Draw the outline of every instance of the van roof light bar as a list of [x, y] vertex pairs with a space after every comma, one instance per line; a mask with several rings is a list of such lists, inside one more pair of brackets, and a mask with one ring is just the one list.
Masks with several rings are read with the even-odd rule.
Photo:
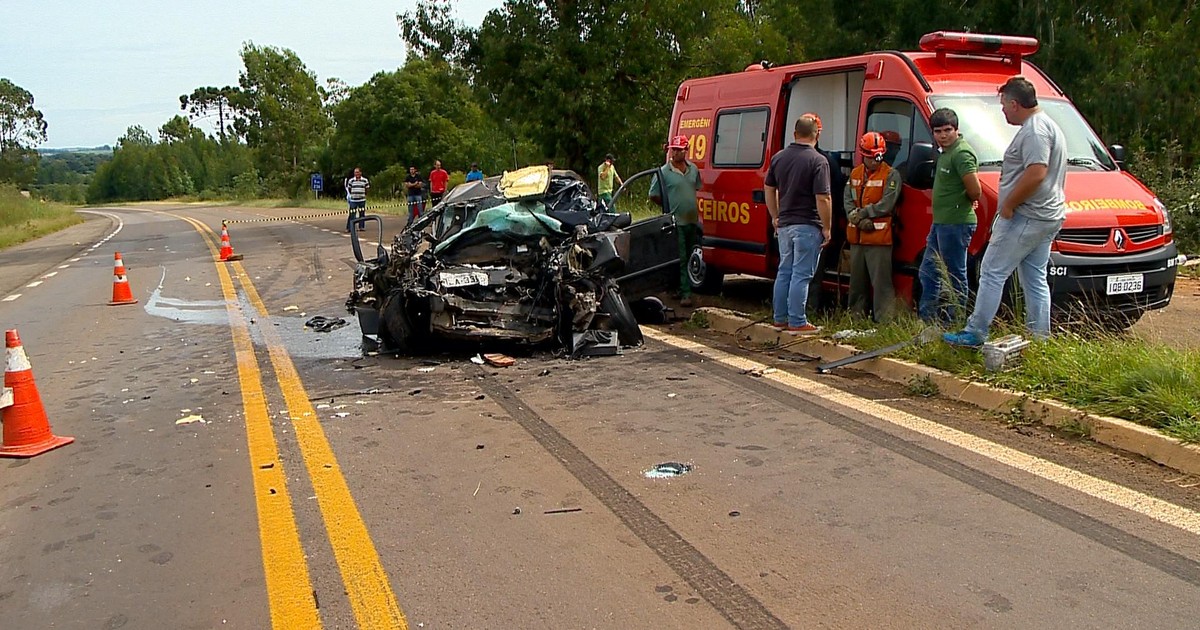
[[948, 53], [962, 53], [1003, 57], [1018, 60], [1022, 57], [1036, 53], [1039, 48], [1039, 41], [1035, 38], [1029, 37], [945, 31], [938, 31], [924, 35], [919, 42], [920, 50], [927, 52], [935, 52], [942, 56]]

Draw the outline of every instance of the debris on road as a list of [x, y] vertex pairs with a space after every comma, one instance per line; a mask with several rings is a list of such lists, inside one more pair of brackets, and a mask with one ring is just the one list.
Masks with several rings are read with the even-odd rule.
[[513, 358], [504, 354], [494, 353], [490, 353], [488, 354], [483, 354], [482, 358], [489, 364], [496, 367], [508, 367], [514, 365], [517, 361]]
[[832, 339], [837, 340], [842, 340], [872, 335], [876, 333], [876, 329], [861, 330], [848, 329], [837, 331], [832, 335]]
[[432, 372], [437, 368], [433, 367], [418, 367], [420, 368], [416, 368], [416, 371], [420, 373], [428, 373]]
[[295, 311], [299, 310], [299, 307], [295, 305], [289, 305], [282, 310], [286, 312]]
[[314, 316], [305, 323], [305, 327], [309, 328], [318, 333], [327, 333], [348, 325], [348, 323], [344, 318], [339, 318], [320, 316]]
[[691, 471], [693, 467], [692, 465], [678, 462], [667, 462], [661, 463], [646, 471], [644, 474], [646, 478], [666, 478], [680, 476]]
[[520, 515], [521, 513], [521, 508], [519, 507], [515, 507], [512, 513], [514, 515]]
[[202, 416], [194, 414], [180, 419], [175, 422], [176, 425], [183, 425], [195, 423], [206, 423]]
[[483, 365], [486, 361], [478, 354], [473, 357], [469, 360], [476, 365]]
[[548, 510], [543, 512], [543, 513], [548, 515], [553, 514], [559, 514], [579, 512], [583, 511], [583, 508], [579, 507], [572, 508], [565, 508]]

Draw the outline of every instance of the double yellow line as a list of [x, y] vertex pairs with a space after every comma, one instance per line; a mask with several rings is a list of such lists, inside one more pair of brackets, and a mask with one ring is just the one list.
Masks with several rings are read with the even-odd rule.
[[[268, 311], [240, 262], [230, 263], [251, 305], [256, 309], [268, 354], [285, 401], [351, 606], [359, 628], [396, 628], [404, 630], [408, 627], [373, 543], [295, 367], [278, 334], [268, 322]], [[283, 469], [268, 412], [257, 357], [233, 281], [224, 263], [215, 263], [229, 318], [243, 399], [269, 605], [273, 627], [282, 629], [321, 628], [321, 623]], [[188, 217], [171, 214], [195, 227], [216, 261], [218, 257], [217, 235], [206, 225]]]

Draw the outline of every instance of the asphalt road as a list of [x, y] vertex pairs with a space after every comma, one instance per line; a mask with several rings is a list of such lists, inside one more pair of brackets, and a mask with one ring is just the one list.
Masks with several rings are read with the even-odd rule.
[[[809, 364], [729, 347], [727, 340], [680, 329], [656, 328], [645, 346], [618, 357], [569, 362], [545, 352], [526, 353], [510, 368], [479, 367], [460, 353], [401, 359], [360, 355], [356, 323], [325, 335], [303, 329], [313, 315], [343, 317], [352, 261], [342, 218], [233, 222], [229, 234], [242, 263], [213, 263], [220, 221], [305, 215], [308, 211], [157, 205], [103, 209], [82, 226], [0, 253], [0, 324], [19, 329], [54, 431], [77, 442], [29, 460], [0, 460], [0, 628], [723, 628], [835, 627], [1192, 628], [1200, 614], [1200, 481], [1042, 429], [988, 417], [943, 401], [923, 400], [852, 372], [817, 377]], [[113, 250], [122, 252], [137, 305], [110, 307]], [[650, 480], [644, 472], [663, 461], [691, 464], [684, 476]]]

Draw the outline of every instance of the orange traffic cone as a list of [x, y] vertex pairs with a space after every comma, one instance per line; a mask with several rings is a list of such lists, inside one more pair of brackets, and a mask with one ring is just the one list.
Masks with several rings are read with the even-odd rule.
[[238, 261], [243, 259], [243, 255], [234, 254], [229, 237], [226, 222], [222, 220], [220, 259], [222, 261]]
[[114, 271], [113, 294], [112, 300], [108, 305], [125, 305], [138, 303], [133, 297], [127, 280], [126, 273], [120, 253], [116, 252], [114, 258]]
[[4, 386], [13, 389], [13, 404], [3, 409], [3, 442], [0, 446], [0, 457], [28, 458], [73, 442], [74, 437], [61, 437], [53, 435], [34, 380], [31, 367], [16, 330], [6, 331], [6, 343], [7, 365], [4, 377]]

